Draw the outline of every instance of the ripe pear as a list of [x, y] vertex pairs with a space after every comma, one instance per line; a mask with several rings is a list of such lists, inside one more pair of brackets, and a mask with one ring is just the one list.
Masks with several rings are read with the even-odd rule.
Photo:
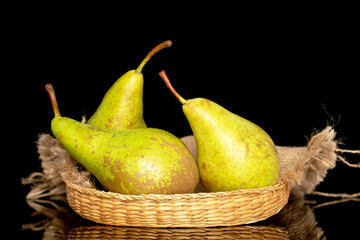
[[119, 78], [106, 93], [101, 103], [95, 113], [90, 118], [87, 123], [96, 126], [108, 129], [120, 130], [121, 129], [126, 129], [145, 128], [146, 126], [143, 116], [143, 90], [144, 80], [142, 72], [143, 67], [152, 56], [159, 51], [172, 45], [172, 41], [165, 41], [157, 46], [149, 52], [147, 56], [145, 57], [136, 70], [130, 70]]
[[240, 189], [251, 189], [274, 185], [280, 173], [280, 163], [275, 145], [270, 137], [265, 131], [255, 124], [227, 110], [214, 102], [204, 98], [198, 98], [186, 100], [179, 95], [172, 86], [165, 72], [159, 73], [169, 88], [182, 104], [183, 112], [187, 118], [194, 135], [197, 147], [197, 151], [196, 156], [201, 180], [207, 191], [228, 191]]
[[193, 158], [188, 149], [179, 139], [170, 133], [160, 129], [150, 128], [145, 128], [121, 130], [111, 130], [79, 122], [69, 118], [61, 116], [58, 107], [54, 91], [52, 85], [48, 84], [46, 88], [51, 100], [55, 116], [51, 123], [51, 128], [53, 133], [56, 138], [71, 155], [91, 173], [95, 176], [106, 190], [126, 194], [164, 194], [187, 193], [193, 192], [199, 181], [199, 175], [196, 163]]

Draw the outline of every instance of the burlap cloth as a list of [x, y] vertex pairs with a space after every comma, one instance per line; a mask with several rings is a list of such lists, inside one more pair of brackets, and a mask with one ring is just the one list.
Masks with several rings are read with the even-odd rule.
[[[335, 139], [336, 134], [333, 128], [329, 126], [323, 130], [313, 133], [306, 146], [299, 147], [285, 146], [276, 146], [279, 156], [281, 169], [280, 178], [286, 182], [292, 193], [292, 197], [300, 198], [304, 201], [302, 196], [315, 193], [325, 196], [329, 196], [352, 200], [359, 200], [360, 194], [337, 194], [319, 193], [314, 191], [317, 185], [323, 181], [329, 170], [335, 167], [337, 161], [341, 161], [351, 167], [359, 168], [360, 164], [351, 164], [341, 155], [345, 153], [356, 154], [360, 154], [360, 150], [343, 150], [338, 147], [338, 143]], [[37, 142], [37, 146], [43, 172], [34, 172], [28, 177], [22, 180], [24, 184], [31, 184], [32, 186], [26, 198], [35, 204], [33, 200], [49, 197], [55, 199], [66, 201], [65, 192], [65, 182], [77, 183], [84, 187], [95, 188], [96, 184], [94, 177], [75, 161], [59, 143], [55, 138], [48, 134], [40, 134]], [[196, 145], [193, 135], [180, 138], [188, 147], [193, 156], [196, 157]], [[305, 219], [309, 219], [314, 222], [314, 217], [302, 217]], [[202, 191], [201, 185], [199, 185], [196, 191]], [[40, 208], [33, 204], [33, 208]]]

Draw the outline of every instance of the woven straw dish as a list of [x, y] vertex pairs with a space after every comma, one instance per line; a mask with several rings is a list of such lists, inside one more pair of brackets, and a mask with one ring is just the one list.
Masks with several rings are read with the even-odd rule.
[[274, 186], [255, 189], [243, 189], [234, 191], [224, 192], [178, 194], [168, 195], [153, 194], [143, 195], [127, 195], [116, 193], [102, 191], [92, 188], [87, 188], [83, 187], [78, 184], [66, 182], [66, 190], [68, 202], [71, 208], [82, 217], [95, 222], [108, 225], [142, 227], [201, 227], [224, 226], [233, 226], [252, 223], [264, 220], [277, 213], [286, 205], [289, 195], [289, 189], [283, 180]]

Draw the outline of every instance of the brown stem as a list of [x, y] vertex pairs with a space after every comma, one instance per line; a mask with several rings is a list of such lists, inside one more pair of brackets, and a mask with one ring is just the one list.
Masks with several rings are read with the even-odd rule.
[[151, 50], [143, 60], [140, 64], [136, 70], [137, 72], [141, 73], [142, 70], [144, 66], [151, 57], [156, 53], [165, 48], [167, 48], [171, 46], [172, 44], [173, 43], [169, 40], [166, 41], [161, 43]]
[[179, 95], [176, 90], [175, 90], [171, 84], [169, 79], [166, 74], [165, 70], [162, 70], [159, 74], [160, 76], [164, 81], [167, 86], [177, 99], [183, 104], [187, 103], [186, 102], [186, 100]]
[[46, 84], [45, 88], [50, 98], [52, 105], [55, 117], [61, 117], [58, 106], [55, 93], [53, 86], [50, 84]]

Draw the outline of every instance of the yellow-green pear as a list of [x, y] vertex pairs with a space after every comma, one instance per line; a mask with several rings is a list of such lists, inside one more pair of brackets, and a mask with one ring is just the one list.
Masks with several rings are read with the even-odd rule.
[[108, 129], [120, 130], [121, 129], [126, 129], [145, 128], [146, 126], [143, 116], [143, 90], [144, 80], [142, 72], [143, 67], [152, 56], [159, 51], [172, 45], [172, 41], [165, 41], [157, 46], [148, 53], [136, 70], [130, 70], [119, 78], [106, 93], [101, 103], [95, 113], [90, 118], [87, 123], [96, 126]]
[[197, 151], [196, 156], [201, 180], [207, 191], [228, 191], [240, 189], [252, 189], [275, 185], [280, 172], [280, 163], [275, 145], [270, 137], [265, 131], [255, 124], [227, 110], [221, 106], [207, 99], [201, 98], [186, 100], [179, 95], [172, 86], [165, 72], [163, 70], [160, 75], [174, 95], [176, 96], [183, 105], [183, 111], [188, 120], [194, 135], [197, 147]]
[[188, 193], [193, 192], [199, 181], [199, 173], [194, 159], [185, 145], [176, 137], [170, 133], [160, 129], [150, 128], [145, 128], [122, 130], [110, 130], [79, 122], [69, 118], [61, 116], [58, 107], [54, 91], [52, 85], [48, 84], [46, 88], [51, 100], [55, 116], [51, 123], [51, 128], [53, 133], [56, 138], [69, 153], [73, 157], [98, 179], [104, 188], [109, 191], [125, 194], [165, 194]]

